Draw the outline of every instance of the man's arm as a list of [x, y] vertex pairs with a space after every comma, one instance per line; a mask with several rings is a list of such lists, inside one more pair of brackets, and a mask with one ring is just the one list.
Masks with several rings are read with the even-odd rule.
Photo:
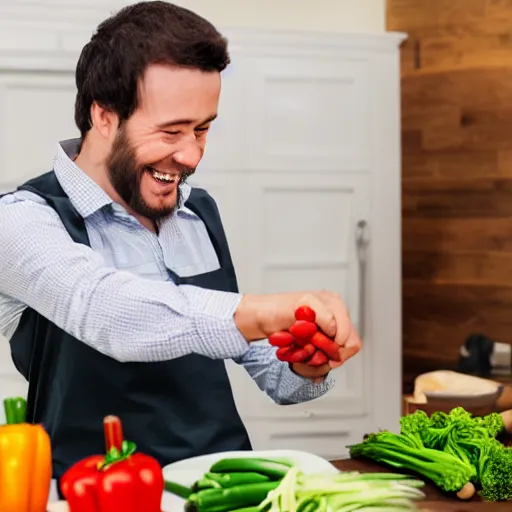
[[190, 353], [197, 353], [213, 358], [240, 357], [250, 346], [235, 324], [234, 314], [242, 298], [239, 294], [213, 291], [191, 286], [177, 286], [171, 282], [159, 282], [142, 278], [127, 272], [107, 267], [101, 256], [90, 248], [72, 241], [54, 210], [44, 203], [30, 200], [18, 200], [13, 196], [6, 196], [0, 204], [0, 291], [32, 308], [70, 334], [99, 351], [120, 361], [159, 361], [177, 358]]
[[[55, 211], [43, 202], [19, 194], [6, 196], [0, 200], [0, 292], [32, 308], [71, 335], [102, 353], [120, 361], [137, 361], [146, 362], [168, 360], [194, 353], [217, 359], [240, 358], [249, 348], [248, 342], [266, 338], [272, 333], [290, 327], [294, 320], [294, 311], [300, 305], [308, 305], [316, 310], [318, 326], [346, 351], [345, 360], [360, 351], [361, 342], [354, 331], [347, 311], [340, 297], [329, 292], [303, 292], [263, 295], [245, 295], [209, 290], [188, 285], [177, 286], [172, 282], [153, 281], [107, 266], [101, 256], [89, 247], [73, 242]], [[333, 366], [341, 364], [330, 362]]]
[[236, 363], [241, 364], [258, 386], [264, 392], [276, 403], [280, 405], [296, 404], [313, 400], [327, 393], [334, 385], [334, 378], [329, 374], [321, 383], [315, 383], [311, 380], [300, 376], [291, 371], [288, 364], [277, 360], [275, 353], [277, 349], [271, 346], [253, 344], [245, 354], [239, 358], [234, 359]]

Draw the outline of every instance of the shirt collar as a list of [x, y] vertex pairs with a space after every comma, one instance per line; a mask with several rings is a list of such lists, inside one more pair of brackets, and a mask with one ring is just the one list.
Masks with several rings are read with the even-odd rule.
[[[73, 205], [79, 214], [84, 218], [86, 218], [107, 205], [112, 205], [113, 201], [101, 187], [97, 184], [75, 164], [74, 159], [78, 155], [80, 144], [80, 139], [69, 139], [58, 142], [56, 154], [54, 158], [54, 170], [60, 184]], [[181, 194], [181, 199], [177, 209], [186, 213], [190, 211], [183, 206], [190, 196], [191, 188], [188, 183], [180, 184]]]

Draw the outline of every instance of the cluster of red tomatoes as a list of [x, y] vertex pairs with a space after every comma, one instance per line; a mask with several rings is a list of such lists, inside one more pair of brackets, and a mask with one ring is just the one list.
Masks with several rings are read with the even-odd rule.
[[295, 312], [295, 322], [288, 330], [280, 331], [269, 336], [269, 343], [274, 346], [279, 347], [276, 353], [279, 360], [291, 363], [302, 363], [314, 366], [320, 366], [327, 363], [330, 360], [339, 362], [341, 359], [339, 349], [339, 345], [320, 331], [316, 323], [316, 313], [309, 306], [300, 306]]

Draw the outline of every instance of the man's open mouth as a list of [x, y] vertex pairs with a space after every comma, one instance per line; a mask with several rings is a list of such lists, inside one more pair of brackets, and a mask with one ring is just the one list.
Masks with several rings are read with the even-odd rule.
[[165, 173], [161, 172], [154, 168], [150, 166], [146, 166], [146, 170], [150, 173], [155, 180], [161, 183], [166, 184], [172, 184], [176, 183], [180, 181], [180, 174], [173, 174]]

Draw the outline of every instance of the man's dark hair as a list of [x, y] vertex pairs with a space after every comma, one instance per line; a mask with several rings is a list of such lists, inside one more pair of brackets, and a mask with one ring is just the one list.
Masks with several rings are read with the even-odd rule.
[[100, 24], [89, 42], [83, 49], [77, 64], [75, 79], [77, 88], [77, 94], [75, 106], [75, 121], [83, 139], [91, 127], [90, 107], [95, 102], [117, 114], [121, 122], [127, 120], [138, 107], [138, 85], [148, 66], [152, 64], [166, 64], [197, 69], [204, 71], [222, 71], [228, 66], [230, 59], [227, 47], [227, 41], [210, 22], [187, 9], [162, 1], [139, 2], [126, 7]]

